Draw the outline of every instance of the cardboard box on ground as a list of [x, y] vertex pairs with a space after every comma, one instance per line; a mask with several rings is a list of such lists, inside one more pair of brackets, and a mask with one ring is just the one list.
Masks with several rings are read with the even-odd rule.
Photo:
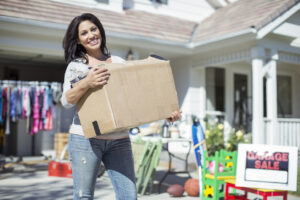
[[[111, 75], [107, 85], [91, 89], [84, 95], [76, 105], [82, 127], [86, 138], [90, 138], [103, 134], [108, 134], [112, 132], [124, 130], [151, 122], [167, 118], [171, 116], [172, 112], [179, 110], [177, 94], [169, 61], [148, 57], [147, 59], [131, 61], [127, 61], [121, 64], [115, 63], [106, 64], [103, 66], [110, 71]], [[72, 85], [76, 88], [76, 83]]]

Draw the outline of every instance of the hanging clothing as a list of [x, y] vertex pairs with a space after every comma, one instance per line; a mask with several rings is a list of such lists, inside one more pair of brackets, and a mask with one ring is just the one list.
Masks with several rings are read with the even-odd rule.
[[13, 122], [17, 121], [16, 120], [16, 88], [13, 88], [11, 93], [10, 108], [10, 115], [12, 119]]
[[3, 122], [3, 117], [2, 112], [3, 114], [3, 108], [4, 98], [2, 94], [3, 93], [3, 89], [4, 88], [0, 87], [0, 124], [4, 123]]
[[34, 100], [33, 109], [33, 115], [32, 120], [33, 118], [32, 125], [32, 129], [31, 134], [36, 134], [38, 132], [39, 126], [40, 111], [39, 106], [40, 108], [39, 99], [39, 94], [40, 96], [39, 91], [37, 87], [35, 90]]
[[16, 116], [15, 114], [16, 122], [22, 115], [22, 92], [21, 88], [17, 87], [16, 86], [15, 95], [15, 112]]
[[6, 111], [7, 111], [6, 114], [6, 118], [5, 133], [6, 135], [10, 134], [10, 91], [11, 91], [10, 87], [7, 87], [6, 90], [6, 96], [7, 102], [6, 106], [7, 104]]
[[43, 82], [40, 86], [38, 82], [26, 83], [26, 85], [22, 82], [8, 81], [0, 82], [0, 123], [4, 128], [4, 134], [10, 134], [10, 121], [16, 122], [20, 119], [26, 119], [26, 127], [27, 133], [34, 134], [41, 130], [52, 130], [53, 126], [53, 116], [55, 116], [55, 112], [54, 99], [53, 95], [54, 93], [59, 96], [62, 92], [61, 84], [57, 83], [48, 84], [48, 83]]

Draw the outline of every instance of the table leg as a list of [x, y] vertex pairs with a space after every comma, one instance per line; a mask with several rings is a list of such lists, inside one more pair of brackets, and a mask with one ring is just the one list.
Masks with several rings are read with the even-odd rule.
[[171, 171], [172, 158], [170, 152], [167, 150], [169, 158], [169, 163], [168, 170], [164, 175], [162, 179], [160, 181], [158, 185], [158, 192], [160, 195], [161, 189], [161, 185], [162, 183], [170, 173]]
[[[166, 178], [169, 174], [175, 174], [184, 173], [188, 174], [188, 177], [191, 178], [191, 176], [188, 170], [188, 158], [191, 148], [191, 141], [189, 141], [189, 149], [187, 154], [184, 159], [169, 152], [168, 145], [167, 148], [163, 147], [168, 153], [169, 159], [169, 166], [168, 170], [164, 175], [162, 179], [160, 181], [158, 185], [158, 193], [160, 193], [161, 189], [161, 185], [162, 183]], [[180, 160], [185, 162], [185, 170], [183, 171], [172, 171], [172, 157]]]

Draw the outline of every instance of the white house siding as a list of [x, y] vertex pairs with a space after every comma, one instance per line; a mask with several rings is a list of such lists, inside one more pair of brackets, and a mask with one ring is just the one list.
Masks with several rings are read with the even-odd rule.
[[172, 71], [174, 78], [176, 88], [178, 96], [179, 104], [181, 108], [186, 107], [186, 101], [188, 88], [190, 87], [190, 74], [191, 66], [188, 59], [187, 59], [183, 57], [179, 58], [173, 59], [171, 61]]
[[205, 73], [204, 68], [200, 68], [192, 67], [190, 57], [182, 57], [178, 58], [172, 60], [171, 62], [175, 83], [178, 95], [179, 103], [184, 115], [195, 115], [201, 118], [204, 117], [205, 107], [202, 106], [205, 104], [205, 100], [202, 99], [205, 92]]
[[210, 15], [214, 12], [214, 9], [207, 1], [203, 0], [168, 0], [168, 4], [167, 5], [163, 4], [161, 5], [154, 3], [153, 3], [149, 0], [134, 0], [134, 9], [136, 10], [140, 10], [157, 14], [166, 15], [193, 21], [201, 21], [205, 18]]

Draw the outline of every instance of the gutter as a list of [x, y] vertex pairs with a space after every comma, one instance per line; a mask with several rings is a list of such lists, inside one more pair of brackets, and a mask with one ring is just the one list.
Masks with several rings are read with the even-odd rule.
[[[192, 50], [199, 47], [213, 43], [219, 42], [223, 40], [229, 39], [235, 37], [250, 34], [255, 34], [257, 33], [256, 29], [252, 28], [250, 28], [237, 32], [225, 35], [220, 37], [199, 42], [193, 42], [196, 33], [199, 27], [198, 23], [197, 25], [195, 25], [195, 26], [189, 42], [176, 42], [159, 39], [151, 38], [138, 35], [120, 33], [118, 32], [107, 31], [107, 36], [109, 36], [126, 40], [136, 41], [137, 40], [142, 42], [153, 43], [151, 44], [162, 45], [178, 48], [186, 51], [188, 48], [188, 50]], [[61, 30], [65, 31], [69, 25], [65, 24], [39, 21], [31, 19], [18, 18], [5, 16], [0, 16], [0, 21], [34, 26], [45, 28], [52, 28], [57, 30]]]
[[45, 28], [51, 28], [59, 30], [66, 30], [68, 26], [67, 24], [62, 24], [50, 22], [45, 22], [31, 19], [19, 18], [4, 16], [0, 16], [0, 21], [12, 23], [17, 23], [19, 24], [30, 25]]
[[191, 42], [187, 44], [189, 47], [190, 48], [195, 48], [213, 43], [219, 42], [223, 40], [229, 39], [231, 38], [240, 36], [250, 34], [256, 34], [257, 32], [255, 28], [249, 28], [244, 30], [232, 33], [218, 37], [213, 39], [209, 39], [204, 41], [198, 42]]

